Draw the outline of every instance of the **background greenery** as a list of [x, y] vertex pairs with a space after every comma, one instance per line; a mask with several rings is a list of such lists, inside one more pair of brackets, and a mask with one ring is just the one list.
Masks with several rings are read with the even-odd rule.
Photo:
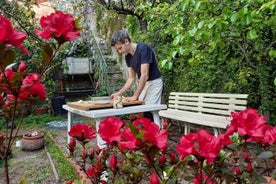
[[[276, 117], [276, 87], [274, 83], [276, 76], [276, 39], [275, 32], [276, 23], [275, 8], [276, 0], [238, 0], [234, 1], [228, 0], [179, 0], [175, 1], [167, 0], [153, 1], [136, 0], [120, 1], [110, 0], [110, 4], [99, 0], [72, 0], [67, 2], [72, 4], [70, 13], [83, 17], [89, 7], [97, 14], [96, 23], [98, 34], [108, 45], [113, 32], [118, 29], [128, 29], [133, 41], [143, 41], [148, 43], [155, 49], [165, 81], [164, 101], [166, 102], [169, 92], [174, 91], [220, 93], [249, 93], [248, 101], [249, 107], [258, 108], [260, 112], [265, 115], [270, 123], [274, 124]], [[0, 5], [0, 12], [17, 23], [16, 25], [26, 31], [29, 36], [33, 35], [31, 22], [33, 15], [30, 11], [3, 1]]]

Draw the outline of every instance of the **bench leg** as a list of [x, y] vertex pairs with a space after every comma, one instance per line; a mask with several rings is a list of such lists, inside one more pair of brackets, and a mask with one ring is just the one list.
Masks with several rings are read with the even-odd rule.
[[217, 137], [219, 133], [218, 129], [217, 128], [213, 128], [214, 132], [214, 136], [216, 136]]
[[99, 125], [102, 120], [101, 118], [96, 118], [95, 121], [96, 119], [96, 124], [97, 136], [96, 134], [97, 146], [101, 149], [109, 147], [107, 145], [107, 144], [101, 137], [98, 133]]

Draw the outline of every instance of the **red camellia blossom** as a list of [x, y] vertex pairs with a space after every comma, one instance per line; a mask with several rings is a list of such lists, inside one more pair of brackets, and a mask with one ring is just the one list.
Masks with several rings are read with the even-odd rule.
[[190, 155], [196, 155], [197, 153], [197, 152], [194, 146], [194, 142], [197, 135], [195, 133], [191, 133], [187, 135], [184, 135], [181, 137], [180, 142], [176, 145], [177, 151], [180, 157], [183, 159], [187, 156]]
[[230, 126], [235, 131], [241, 136], [243, 136], [247, 135], [250, 137], [258, 138], [262, 138], [264, 135], [264, 131], [263, 127], [266, 121], [266, 117], [262, 116], [259, 115], [257, 110], [256, 109], [248, 108], [246, 110], [238, 112], [231, 112], [232, 118]]
[[22, 49], [21, 50], [23, 54], [27, 54], [28, 52], [22, 45], [23, 41], [27, 38], [26, 37], [25, 33], [15, 30], [10, 22], [6, 17], [2, 16], [0, 16], [0, 44], [3, 44], [5, 49], [11, 45], [20, 49]]
[[141, 131], [145, 131], [144, 136], [144, 141], [151, 144], [156, 146], [157, 147], [161, 150], [163, 150], [167, 148], [167, 143], [168, 131], [166, 130], [160, 130], [159, 126], [153, 122], [149, 121], [151, 120], [147, 118], [139, 118], [141, 119], [136, 119], [133, 123], [133, 125], [139, 129]]
[[137, 139], [134, 134], [133, 134], [129, 128], [126, 129], [121, 132], [122, 139], [119, 143], [120, 149], [123, 151], [127, 149], [132, 149], [139, 148], [142, 144], [141, 140]]
[[158, 177], [156, 173], [155, 172], [151, 174], [150, 177], [150, 184], [160, 184], [159, 178]]
[[267, 144], [274, 144], [276, 141], [276, 125], [275, 127], [269, 126], [271, 125], [266, 125], [265, 131], [263, 139], [263, 142]]
[[118, 118], [114, 117], [108, 117], [101, 121], [100, 123], [98, 132], [104, 141], [105, 141], [109, 144], [112, 144], [112, 142], [119, 142], [121, 138], [120, 131], [121, 128], [123, 124], [123, 121]]
[[30, 97], [31, 96], [35, 96], [39, 98], [39, 100], [44, 101], [46, 98], [46, 92], [45, 87], [42, 83], [41, 85], [41, 79], [39, 78], [39, 74], [34, 74], [36, 73], [26, 76], [23, 80], [22, 85], [20, 89], [20, 91], [19, 100], [26, 99]]
[[199, 130], [197, 133], [197, 139], [196, 137], [198, 144], [198, 149], [199, 155], [207, 159], [207, 163], [212, 163], [219, 153], [221, 148], [220, 139], [210, 134], [208, 131], [204, 130]]
[[61, 44], [67, 41], [71, 41], [74, 40], [80, 36], [80, 30], [78, 30], [75, 24], [74, 17], [70, 14], [64, 14], [64, 13], [60, 11], [56, 11], [56, 12], [51, 14], [48, 16], [43, 16], [40, 20], [40, 24], [43, 30], [42, 31], [38, 30], [35, 30], [35, 33], [45, 39], [49, 39], [53, 37]]
[[84, 141], [87, 139], [93, 140], [94, 138], [95, 140], [96, 134], [95, 136], [96, 132], [97, 131], [93, 130], [93, 127], [85, 124], [81, 124], [79, 123], [75, 125], [74, 125], [68, 133], [68, 135], [77, 139], [78, 140], [83, 142]]

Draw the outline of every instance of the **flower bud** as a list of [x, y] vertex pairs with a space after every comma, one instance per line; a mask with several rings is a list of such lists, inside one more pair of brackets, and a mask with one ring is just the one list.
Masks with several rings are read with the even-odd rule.
[[18, 67], [18, 71], [20, 72], [24, 72], [26, 69], [27, 68], [25, 63], [22, 61], [21, 61]]
[[237, 165], [235, 168], [235, 173], [236, 175], [240, 175], [241, 173], [241, 171], [239, 167]]
[[250, 161], [250, 157], [249, 153], [245, 152], [247, 153], [244, 153], [244, 158], [246, 162], [249, 162]]
[[117, 164], [117, 159], [116, 155], [112, 155], [109, 162], [110, 166], [112, 170], [116, 170]]
[[166, 157], [163, 153], [159, 158], [159, 164], [164, 165], [166, 162]]
[[253, 169], [252, 163], [250, 161], [247, 165], [246, 170], [249, 172], [251, 172]]
[[82, 158], [85, 159], [88, 157], [88, 153], [87, 149], [84, 149], [82, 152]]
[[150, 184], [160, 184], [160, 182], [156, 173], [155, 172], [151, 174], [150, 177]]

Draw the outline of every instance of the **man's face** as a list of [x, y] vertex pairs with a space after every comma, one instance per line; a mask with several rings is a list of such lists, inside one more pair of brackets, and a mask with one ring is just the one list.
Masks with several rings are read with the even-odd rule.
[[116, 50], [118, 50], [119, 53], [126, 55], [129, 53], [129, 45], [130, 45], [128, 40], [126, 39], [124, 44], [122, 43], [118, 43], [114, 45], [116, 46], [114, 46]]

